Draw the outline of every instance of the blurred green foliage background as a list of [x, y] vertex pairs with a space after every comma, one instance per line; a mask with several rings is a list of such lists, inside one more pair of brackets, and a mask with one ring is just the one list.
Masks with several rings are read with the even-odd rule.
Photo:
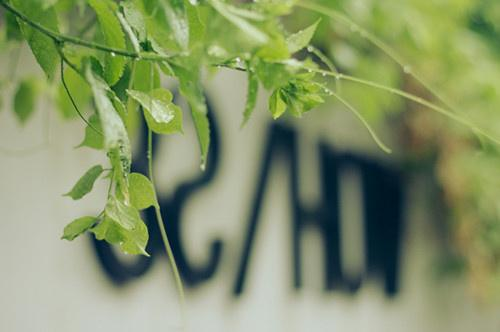
[[[355, 24], [325, 15], [313, 43], [326, 53], [341, 72], [402, 89], [410, 93], [427, 98], [463, 116], [495, 136], [500, 138], [500, 2], [495, 0], [346, 0], [334, 1], [322, 0], [322, 4], [344, 14]], [[426, 109], [393, 95], [343, 82], [341, 88], [342, 93], [371, 123], [384, 122], [402, 134], [400, 155], [410, 171], [427, 169], [433, 171], [441, 190], [441, 196], [447, 207], [447, 219], [441, 222], [449, 228], [453, 246], [452, 252], [458, 260], [461, 271], [468, 275], [474, 293], [481, 299], [500, 298], [500, 162], [499, 147], [481, 139], [470, 130]], [[288, 24], [299, 26], [317, 19], [317, 15], [305, 10], [300, 10], [287, 20]], [[386, 50], [375, 45], [379, 39], [384, 42]], [[369, 39], [376, 36], [375, 44]]]

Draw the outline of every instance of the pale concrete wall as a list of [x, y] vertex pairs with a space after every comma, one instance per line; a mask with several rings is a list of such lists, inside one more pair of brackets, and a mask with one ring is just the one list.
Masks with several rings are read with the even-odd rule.
[[[436, 281], [432, 275], [432, 266], [439, 254], [440, 247], [426, 200], [424, 180], [415, 178], [408, 190], [411, 203], [407, 211], [408, 225], [404, 238], [400, 294], [393, 300], [386, 299], [381, 288], [372, 283], [365, 285], [359, 293], [352, 297], [336, 293], [324, 294], [320, 288], [321, 273], [319, 240], [313, 232], [305, 237], [308, 272], [305, 276], [305, 288], [297, 293], [291, 291], [289, 220], [286, 194], [287, 186], [284, 173], [274, 169], [248, 276], [245, 294], [237, 301], [229, 296], [240, 252], [268, 119], [264, 101], [245, 130], [239, 130], [245, 85], [245, 78], [239, 73], [225, 73], [212, 80], [209, 90], [215, 100], [223, 141], [223, 152], [218, 177], [209, 188], [203, 190], [190, 201], [186, 211], [185, 223], [189, 254], [192, 260], [205, 260], [207, 245], [216, 234], [225, 241], [222, 264], [213, 280], [187, 293], [189, 331], [365, 331], [376, 332], [499, 331], [500, 317], [497, 310], [477, 305], [468, 296], [464, 282], [459, 280]], [[83, 129], [81, 122], [63, 123], [53, 115], [50, 120], [51, 143], [47, 149], [27, 155], [15, 157], [0, 155], [0, 331], [176, 331], [179, 324], [179, 313], [173, 281], [166, 260], [161, 260], [145, 277], [122, 288], [116, 288], [108, 281], [98, 265], [88, 239], [79, 239], [72, 243], [58, 240], [64, 225], [74, 218], [94, 212], [103, 206], [105, 186], [98, 186], [94, 193], [77, 204], [62, 196], [88, 167], [105, 160], [100, 154], [86, 149], [72, 149], [81, 140]], [[324, 110], [308, 116], [300, 122], [302, 158], [306, 172], [301, 175], [305, 199], [315, 200], [318, 180], [314, 171], [315, 162], [310, 146], [319, 136], [331, 138], [333, 144], [369, 151], [383, 158], [358, 122], [344, 110]], [[196, 145], [191, 125], [186, 121], [186, 135], [169, 139], [159, 165], [158, 177], [161, 189], [168, 192], [182, 179], [199, 171]], [[0, 115], [0, 143], [20, 148], [32, 145], [43, 136], [40, 131], [43, 115], [40, 111], [26, 129], [20, 131], [7, 108]]]

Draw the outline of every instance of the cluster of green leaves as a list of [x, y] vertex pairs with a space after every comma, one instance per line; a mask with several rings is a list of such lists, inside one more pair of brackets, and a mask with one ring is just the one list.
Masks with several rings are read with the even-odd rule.
[[[287, 33], [280, 20], [281, 16], [291, 14], [294, 2], [266, 0], [236, 5], [222, 0], [210, 0], [195, 2], [180, 0], [126, 0], [118, 2], [109, 0], [0, 0], [0, 4], [5, 10], [5, 39], [9, 42], [27, 41], [35, 58], [51, 83], [60, 74], [60, 83], [55, 101], [64, 117], [80, 116], [86, 125], [84, 138], [80, 146], [104, 151], [109, 159], [109, 166], [95, 165], [84, 174], [67, 195], [75, 200], [81, 199], [91, 191], [96, 180], [103, 179], [109, 182], [108, 198], [100, 215], [77, 218], [64, 229], [63, 239], [72, 240], [88, 230], [98, 239], [117, 245], [126, 253], [147, 255], [148, 230], [140, 216], [140, 210], [153, 206], [159, 208], [151, 178], [130, 172], [131, 156], [130, 138], [137, 116], [143, 116], [150, 131], [157, 134], [183, 133], [183, 112], [173, 101], [172, 93], [161, 85], [161, 77], [174, 77], [178, 82], [180, 92], [188, 103], [199, 141], [202, 168], [205, 164], [209, 146], [210, 128], [202, 84], [202, 72], [222, 67], [245, 71], [248, 76], [248, 97], [243, 116], [243, 124], [248, 121], [255, 107], [260, 84], [270, 91], [269, 110], [275, 119], [287, 113], [297, 117], [324, 102], [324, 97], [330, 94], [325, 84], [315, 79], [317, 66], [310, 60], [297, 57], [309, 44], [320, 21], [294, 33]], [[23, 80], [19, 86], [14, 101], [14, 109], [22, 124], [28, 120], [35, 106], [37, 83], [31, 80]], [[228, 26], [233, 33], [227, 33]]]

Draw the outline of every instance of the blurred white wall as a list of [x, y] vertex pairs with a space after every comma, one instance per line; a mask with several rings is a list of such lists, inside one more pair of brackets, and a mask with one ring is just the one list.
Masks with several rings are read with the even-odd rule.
[[[436, 280], [433, 267], [440, 254], [440, 246], [426, 198], [425, 179], [413, 179], [408, 190], [407, 225], [403, 241], [401, 289], [395, 299], [387, 299], [379, 285], [368, 281], [355, 296], [323, 292], [320, 239], [315, 232], [304, 235], [304, 288], [297, 292], [292, 291], [289, 226], [286, 175], [273, 169], [269, 188], [247, 278], [246, 290], [239, 300], [230, 295], [238, 265], [250, 202], [253, 194], [269, 117], [263, 100], [246, 128], [239, 130], [246, 83], [243, 74], [225, 72], [211, 79], [208, 90], [215, 102], [222, 139], [222, 150], [219, 174], [212, 184], [195, 195], [186, 207], [183, 225], [190, 259], [204, 261], [208, 254], [206, 250], [214, 236], [221, 236], [225, 245], [221, 265], [213, 279], [187, 293], [187, 314], [189, 331], [366, 331], [375, 332], [500, 331], [499, 309], [475, 303], [469, 296], [465, 282], [459, 279]], [[83, 125], [78, 121], [63, 124], [53, 112], [50, 119], [50, 143], [47, 149], [21, 156], [0, 155], [0, 331], [76, 331], [177, 331], [180, 321], [174, 284], [166, 259], [160, 259], [145, 276], [121, 288], [115, 287], [100, 268], [87, 238], [80, 238], [71, 243], [59, 239], [64, 225], [76, 217], [93, 213], [104, 206], [105, 186], [100, 184], [91, 195], [76, 203], [62, 196], [89, 167], [106, 159], [98, 153], [85, 149], [73, 149], [82, 139]], [[299, 122], [302, 160], [305, 170], [300, 177], [304, 200], [316, 200], [319, 179], [314, 171], [317, 165], [311, 147], [319, 137], [329, 139], [334, 146], [367, 152], [384, 159], [389, 158], [379, 152], [361, 125], [345, 110], [312, 112]], [[199, 171], [198, 151], [190, 121], [186, 119], [186, 135], [168, 138], [162, 147], [165, 151], [156, 166], [158, 182], [163, 192], [171, 192], [175, 185]], [[22, 131], [18, 127], [6, 101], [0, 119], [0, 144], [19, 149], [33, 145], [43, 139], [42, 124], [51, 105], [42, 102], [34, 119]], [[385, 139], [392, 141], [387, 133]]]

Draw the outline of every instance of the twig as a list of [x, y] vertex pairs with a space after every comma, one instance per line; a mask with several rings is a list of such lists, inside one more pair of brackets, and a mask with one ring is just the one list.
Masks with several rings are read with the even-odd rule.
[[4, 0], [0, 0], [0, 5], [24, 22], [33, 28], [39, 31], [52, 39], [57, 43], [63, 43], [65, 42], [101, 51], [136, 59], [141, 59], [155, 61], [169, 61], [173, 56], [165, 56], [153, 53], [148, 53], [144, 54], [126, 50], [109, 47], [101, 44], [88, 41], [79, 38], [58, 33], [32, 20], [27, 16], [12, 6]]
[[88, 121], [83, 115], [80, 111], [68, 87], [65, 79], [64, 70], [64, 65], [65, 61], [63, 57], [61, 57], [60, 65], [61, 77], [61, 81], [67, 95], [70, 100], [71, 103], [78, 115], [88, 126], [100, 135], [103, 136], [103, 134]]

